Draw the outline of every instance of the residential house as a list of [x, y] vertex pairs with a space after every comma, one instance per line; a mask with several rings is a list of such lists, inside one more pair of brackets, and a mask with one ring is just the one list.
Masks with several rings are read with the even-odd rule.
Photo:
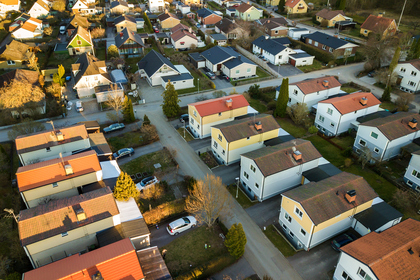
[[175, 89], [182, 89], [187, 88], [194, 87], [193, 81], [194, 79], [188, 71], [183, 65], [173, 65], [169, 60], [159, 53], [152, 49], [143, 59], [138, 62], [138, 66], [141, 77], [145, 77], [150, 86], [156, 86], [160, 85], [165, 88], [168, 81], [169, 81], [173, 84]]
[[310, 31], [308, 29], [304, 28], [290, 28], [288, 31], [288, 32], [287, 36], [295, 40], [300, 40], [302, 35], [305, 35], [310, 33]]
[[308, 7], [308, 6], [304, 0], [287, 0], [285, 4], [285, 11], [289, 14], [298, 14], [307, 13]]
[[[144, 27], [144, 19], [142, 18], [135, 18], [136, 24], [136, 28], [139, 29], [143, 29]], [[138, 30], [134, 31], [137, 32], [137, 31]]]
[[83, 254], [76, 254], [55, 262], [24, 273], [21, 280], [34, 280], [41, 279], [45, 280], [85, 278], [96, 279], [101, 276], [104, 279], [110, 279], [119, 278], [144, 280], [145, 276], [139, 262], [136, 251], [129, 238], [127, 238], [111, 244]]
[[211, 126], [211, 143], [212, 151], [218, 161], [222, 164], [228, 165], [241, 160], [241, 155], [264, 147], [264, 141], [270, 140], [278, 137], [280, 129], [279, 125], [272, 115], [261, 114], [250, 118], [240, 119], [229, 122]]
[[155, 280], [163, 279], [172, 280], [172, 278], [167, 267], [163, 258], [157, 246], [147, 248], [137, 251], [137, 255], [139, 260], [142, 267], [143, 273], [146, 279]]
[[102, 180], [102, 170], [97, 156], [95, 151], [92, 150], [60, 158], [53, 159], [42, 162], [19, 167], [16, 173], [18, 188], [24, 202], [27, 208], [32, 208], [50, 201], [78, 195], [82, 190], [82, 186], [97, 182]]
[[360, 238], [341, 248], [341, 252], [339, 258], [334, 274], [334, 279], [369, 279], [373, 280], [394, 279], [417, 279], [420, 274], [420, 260], [419, 256], [420, 236], [420, 222], [410, 218], [380, 233], [372, 232], [367, 235]]
[[119, 1], [112, 1], [110, 5], [110, 10], [111, 14], [118, 15], [120, 15], [128, 13], [129, 9], [128, 3], [125, 1], [121, 0]]
[[16, 29], [20, 27], [27, 21], [32, 24], [37, 26], [38, 29], [42, 29], [44, 27], [43, 22], [44, 21], [34, 18], [33, 19], [30, 15], [23, 13], [15, 19], [13, 23], [11, 23], [8, 30], [10, 31], [8, 32], [12, 32]]
[[57, 158], [61, 156], [65, 157], [71, 155], [75, 152], [90, 148], [90, 144], [88, 135], [84, 125], [80, 124], [62, 128], [57, 130], [49, 130], [26, 135], [18, 136], [15, 141], [16, 148], [20, 163], [24, 166], [39, 162]]
[[50, 6], [42, 0], [37, 0], [33, 5], [28, 12], [28, 13], [31, 17], [36, 18], [46, 16], [49, 14], [50, 10]]
[[162, 29], [170, 29], [174, 27], [179, 24], [180, 24], [180, 20], [174, 15], [166, 11], [165, 13], [161, 14], [158, 16], [158, 20], [160, 24]]
[[28, 64], [35, 62], [36, 58], [35, 54], [32, 52], [30, 47], [26, 44], [20, 42], [13, 40], [9, 43], [0, 48], [0, 69], [6, 69], [21, 68], [28, 67]]
[[302, 183], [302, 173], [312, 169], [318, 167], [319, 160], [322, 156], [312, 144], [308, 140], [296, 139], [273, 146], [269, 146], [243, 154], [241, 154], [241, 160], [240, 181], [246, 194], [252, 199], [256, 199], [262, 201], [299, 185]]
[[214, 12], [214, 11], [207, 8], [204, 8], [197, 11], [197, 15], [198, 21], [202, 24], [207, 26], [215, 24], [223, 19], [223, 16], [221, 16]]
[[197, 42], [198, 42], [197, 38], [194, 33], [191, 32], [191, 28], [188, 27], [182, 24], [178, 24], [178, 25], [171, 29], [171, 42], [175, 49], [190, 49], [193, 47], [197, 48]]
[[202, 5], [202, 1], [200, 0], [181, 0], [181, 2], [187, 5], [192, 6], [200, 6]]
[[[14, 28], [11, 32], [11, 36], [16, 39], [25, 39], [42, 38], [43, 34], [42, 27], [42, 21], [38, 22], [33, 21], [32, 18], [30, 19], [20, 23], [18, 27]], [[41, 1], [43, 0], [38, 0]]]
[[406, 184], [413, 189], [419, 192], [420, 192], [420, 151], [415, 151], [417, 152], [413, 152], [409, 164], [407, 168], [403, 179]]
[[128, 28], [128, 30], [132, 31], [137, 33], [137, 25], [136, 20], [134, 17], [130, 16], [120, 16], [116, 18], [115, 18], [114, 22], [116, 29], [117, 33], [122, 31], [123, 29]]
[[227, 43], [227, 37], [225, 35], [218, 33], [214, 33], [209, 35], [212, 42], [213, 43], [220, 46], [225, 46]]
[[403, 112], [399, 112], [386, 117], [379, 118], [364, 122], [359, 124], [357, 134], [354, 142], [353, 149], [359, 154], [368, 153], [371, 158], [371, 162], [376, 162], [385, 161], [399, 155], [401, 148], [420, 136], [419, 129], [417, 126], [417, 120], [420, 120], [420, 115], [417, 113]]
[[80, 26], [79, 25], [73, 33], [67, 45], [67, 50], [68, 48], [69, 55], [79, 55], [83, 53], [90, 53], [94, 55], [94, 48], [92, 38], [90, 32]]
[[235, 118], [246, 115], [248, 111], [249, 104], [243, 95], [236, 94], [225, 97], [222, 97], [188, 104], [189, 123], [192, 133], [199, 138], [205, 138], [211, 135], [211, 127], [220, 124], [233, 121]]
[[395, 20], [390, 18], [386, 18], [381, 15], [383, 14], [379, 14], [378, 16], [373, 15], [369, 15], [369, 16], [364, 22], [361, 26], [360, 30], [360, 34], [364, 36], [368, 36], [371, 32], [382, 35], [383, 37], [396, 35], [397, 27]]
[[272, 37], [282, 37], [287, 36], [288, 32], [288, 24], [287, 20], [283, 17], [278, 17], [280, 18], [262, 18], [258, 19], [255, 23], [260, 25], [263, 26], [264, 30], [266, 34]]
[[256, 70], [258, 66], [253, 62], [244, 56], [238, 55], [236, 57], [229, 60], [223, 63], [221, 67], [220, 71], [232, 80], [248, 78], [248, 77], [252, 77], [256, 76]]
[[88, 3], [84, 1], [86, 0], [77, 0], [72, 7], [72, 10], [74, 14], [91, 15], [97, 14], [96, 13], [96, 8], [94, 3]]
[[263, 55], [265, 59], [266, 59], [272, 64], [276, 65], [285, 64], [289, 63], [289, 54], [295, 54], [296, 52], [290, 48], [285, 46], [278, 40], [269, 38], [269, 35], [263, 35], [256, 39], [252, 43], [252, 50], [254, 54], [259, 55]]
[[359, 92], [350, 94], [344, 96], [331, 98], [318, 102], [314, 125], [319, 129], [319, 131], [328, 136], [333, 136], [348, 132], [351, 127], [353, 122], [358, 118], [377, 112], [381, 103], [371, 92]]
[[279, 222], [288, 239], [296, 248], [308, 250], [338, 234], [346, 230], [352, 226], [354, 215], [371, 207], [374, 199], [379, 197], [362, 176], [354, 175], [346, 172], [342, 172], [336, 175], [317, 182], [311, 182], [288, 191], [282, 194], [281, 204], [279, 218]]
[[13, 11], [19, 11], [20, 9], [20, 0], [1, 0], [0, 3], [0, 16], [4, 18], [5, 18], [7, 13]]
[[206, 60], [206, 64], [205, 66], [209, 69], [214, 72], [217, 72], [222, 71], [222, 64], [240, 56], [236, 51], [229, 47], [224, 47], [216, 46], [214, 47], [209, 49], [201, 53], [201, 56], [205, 58]]
[[315, 58], [316, 57], [309, 54], [308, 54], [304, 51], [298, 49], [293, 51], [297, 52], [293, 54], [289, 54], [289, 63], [293, 66], [298, 67], [296, 66], [312, 65]]
[[189, 5], [184, 4], [181, 2], [177, 2], [176, 7], [176, 9], [180, 11], [182, 15], [185, 15], [191, 12], [191, 9]]
[[120, 32], [116, 35], [115, 40], [115, 44], [117, 47], [120, 55], [138, 55], [142, 53], [143, 53], [144, 44], [140, 35], [135, 31], [129, 30], [127, 27]]
[[149, 9], [152, 13], [159, 12], [163, 12], [165, 9], [165, 4], [164, 0], [148, 0], [148, 5]]
[[242, 20], [247, 21], [254, 21], [260, 19], [262, 16], [263, 11], [259, 9], [254, 6], [250, 5], [248, 1], [247, 3], [243, 3], [237, 7], [236, 8], [236, 17], [237, 17]]
[[346, 19], [344, 12], [345, 11], [339, 10], [335, 10], [323, 9], [321, 10], [315, 14], [316, 18], [316, 19], [322, 26], [329, 27], [335, 27], [335, 24], [340, 21], [345, 21]]
[[86, 17], [84, 17], [78, 14], [75, 14], [70, 20], [70, 21], [66, 27], [68, 37], [69, 35], [70, 37], [73, 33], [79, 26], [85, 28], [83, 29], [89, 30], [91, 25]]
[[398, 76], [397, 80], [397, 84], [401, 90], [408, 92], [415, 93], [420, 93], [420, 59], [411, 60], [403, 62], [399, 62], [397, 66], [394, 70]]
[[[321, 101], [329, 98], [340, 93], [341, 84], [335, 77], [331, 76], [327, 76], [319, 78], [309, 79], [289, 84], [289, 97], [288, 106], [298, 103], [306, 103], [309, 110], [315, 105]], [[276, 98], [277, 100], [279, 91], [277, 89], [276, 94]]]
[[112, 193], [109, 187], [104, 187], [84, 194], [52, 201], [20, 212], [18, 227], [20, 241], [33, 267], [37, 268], [50, 263], [72, 255], [87, 252], [89, 247], [96, 247], [97, 243], [96, 234], [99, 232], [121, 223], [117, 206]]
[[359, 46], [357, 45], [324, 33], [318, 31], [311, 34], [305, 35], [305, 43], [315, 47], [319, 49], [332, 54], [336, 58], [345, 58], [355, 56], [357, 49]]
[[220, 33], [224, 35], [229, 39], [235, 39], [247, 36], [249, 32], [245, 30], [236, 23], [235, 24], [235, 20], [231, 20], [227, 18], [223, 18], [222, 20], [215, 24], [215, 29], [216, 33]]

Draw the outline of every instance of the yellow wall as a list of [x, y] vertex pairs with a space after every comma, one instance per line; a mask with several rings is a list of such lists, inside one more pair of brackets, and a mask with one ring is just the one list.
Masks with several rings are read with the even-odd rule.
[[0, 69], [18, 68], [22, 68], [22, 61], [18, 61], [18, 60], [14, 62], [17, 64], [13, 65], [8, 65], [7, 61], [0, 61]]
[[[196, 122], [200, 124], [202, 123], [201, 121], [201, 117], [197, 110], [196, 110], [195, 106], [190, 106], [189, 104], [188, 109], [188, 113], [194, 120]], [[194, 115], [194, 111], [195, 111], [197, 116]]]
[[239, 116], [246, 115], [247, 113], [247, 105], [246, 107], [238, 108], [233, 110], [222, 112], [220, 117], [218, 113], [216, 114], [211, 115], [203, 117], [202, 123], [203, 125], [216, 122], [221, 120], [238, 117]]
[[130, 30], [134, 32], [137, 32], [137, 27], [136, 23], [134, 23], [130, 21], [125, 21], [127, 22], [122, 22], [116, 25], [117, 32], [121, 32], [124, 28], [128, 28], [128, 30]]
[[[307, 13], [308, 6], [307, 5], [305, 2], [305, 1], [302, 0], [292, 8], [288, 7], [287, 6], [287, 10], [289, 14], [302, 13]], [[304, 9], [298, 9], [299, 5], [299, 3], [303, 3], [302, 4], [304, 7]]]
[[[326, 26], [330, 27], [334, 27], [336, 22], [340, 21], [344, 21], [346, 19], [340, 14], [339, 14], [332, 19], [330, 20], [326, 20], [328, 21], [328, 25]], [[319, 21], [321, 23], [324, 19], [321, 17], [317, 17], [317, 21]]]
[[[396, 26], [396, 25], [395, 21], [393, 21], [390, 26], [390, 27], [385, 30], [384, 31], [383, 35], [381, 36], [387, 36], [390, 30], [392, 31], [393, 30], [395, 34]], [[361, 28], [360, 30], [360, 34], [367, 37], [372, 31], [371, 31], [367, 29]], [[366, 33], [365, 34], [365, 29], [368, 32]]]
[[[287, 211], [294, 221], [296, 221], [306, 232], [310, 233], [313, 223], [312, 221], [306, 213], [301, 205], [295, 201], [290, 199], [290, 198], [283, 196], [282, 198], [281, 207]], [[294, 209], [295, 211], [295, 206], [299, 208], [304, 214], [303, 213], [302, 219], [297, 215], [295, 214]]]
[[[211, 136], [212, 140], [217, 142], [219, 146], [220, 146], [225, 150], [227, 151], [228, 149], [228, 143], [225, 138], [221, 131], [219, 129], [212, 127], [211, 132]], [[222, 140], [220, 141], [218, 137], [220, 135], [222, 136]], [[210, 144], [213, 145], [213, 142]]]
[[169, 29], [174, 27], [180, 23], [180, 20], [179, 19], [171, 18], [173, 17], [169, 18], [160, 23], [162, 27], [162, 29]]
[[276, 138], [278, 135], [278, 129], [276, 129], [271, 131], [265, 132], [261, 134], [257, 134], [253, 136], [252, 135], [248, 141], [247, 138], [244, 138], [230, 143], [229, 145], [229, 149], [228, 150], [230, 151], [247, 146], [253, 144], [271, 139]]

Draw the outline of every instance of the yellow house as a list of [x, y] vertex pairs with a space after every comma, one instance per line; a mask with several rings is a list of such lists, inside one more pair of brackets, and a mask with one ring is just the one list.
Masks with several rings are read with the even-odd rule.
[[16, 174], [19, 191], [27, 208], [31, 208], [40, 204], [44, 204], [49, 201], [78, 195], [82, 187], [102, 180], [102, 170], [97, 156], [95, 151], [92, 150], [61, 158], [49, 160], [41, 163], [37, 163], [21, 167], [19, 167]]
[[112, 227], [120, 223], [120, 215], [111, 190], [108, 186], [100, 189], [85, 193], [85, 194], [57, 200], [29, 209], [21, 211], [18, 226], [19, 235], [20, 241], [33, 267], [37, 268], [57, 260], [76, 254], [87, 252], [90, 247], [95, 247], [98, 245], [96, 234], [99, 232]]
[[354, 222], [354, 215], [363, 211], [371, 207], [374, 199], [378, 197], [376, 193], [362, 177], [345, 172], [343, 172], [326, 179], [316, 182], [311, 182], [286, 192], [282, 194], [281, 208], [279, 218], [279, 222], [289, 241], [297, 248], [301, 248], [308, 250], [321, 243], [353, 226]]
[[211, 127], [215, 125], [232, 121], [237, 117], [245, 115], [248, 113], [249, 104], [243, 95], [237, 94], [224, 97], [202, 101], [190, 104], [188, 104], [189, 124], [191, 130], [195, 137], [204, 138], [211, 135]]
[[187, 5], [192, 6], [201, 6], [201, 0], [181, 0], [181, 2]]
[[265, 147], [264, 142], [265, 141], [278, 137], [280, 128], [279, 125], [272, 115], [262, 114], [255, 117], [245, 118], [222, 124], [211, 127], [211, 143], [212, 151], [218, 161], [223, 164], [227, 165], [240, 160], [240, 156], [245, 153]]
[[285, 11], [289, 14], [298, 14], [307, 13], [308, 7], [304, 0], [287, 0], [285, 4]]
[[158, 16], [158, 20], [160, 23], [162, 29], [170, 29], [174, 27], [179, 24], [180, 24], [180, 20], [174, 15], [166, 11], [165, 13], [161, 14]]
[[388, 36], [392, 36], [396, 34], [397, 28], [396, 23], [394, 19], [388, 18], [383, 17], [381, 13], [380, 15], [377, 16], [373, 15], [369, 15], [369, 16], [361, 26], [360, 33], [362, 35], [367, 37], [371, 32], [378, 34], [380, 34], [384, 37]]
[[27, 68], [29, 63], [35, 62], [36, 58], [35, 54], [32, 52], [30, 47], [26, 44], [19, 42], [13, 39], [11, 42], [0, 49], [0, 69], [10, 69], [23, 68]]
[[323, 9], [317, 13], [316, 14], [316, 19], [322, 26], [329, 27], [334, 27], [337, 22], [346, 20], [344, 12], [341, 10], [335, 10]]

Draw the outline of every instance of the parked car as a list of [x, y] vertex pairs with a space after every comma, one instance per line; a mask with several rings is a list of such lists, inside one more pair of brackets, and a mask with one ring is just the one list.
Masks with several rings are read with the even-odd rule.
[[192, 216], [187, 216], [176, 220], [172, 222], [167, 226], [167, 230], [170, 235], [178, 235], [179, 233], [189, 229], [196, 226], [198, 224], [197, 223], [196, 219]]
[[198, 22], [196, 25], [197, 28], [201, 28], [201, 26]]
[[66, 108], [68, 111], [72, 110], [72, 105], [74, 104], [70, 101], [68, 101], [66, 107]]
[[59, 32], [61, 33], [59, 34], [63, 34], [62, 35], [66, 33], [66, 26], [60, 26]]
[[189, 120], [189, 115], [187, 114], [182, 114], [179, 119], [181, 123], [182, 122], [188, 122]]
[[222, 74], [221, 77], [223, 79], [227, 80], [229, 83], [230, 79], [226, 74]]
[[357, 239], [357, 238], [354, 234], [350, 233], [345, 233], [332, 240], [331, 243], [332, 248], [336, 251], [340, 251], [339, 249], [343, 246], [348, 244]]
[[84, 110], [82, 105], [82, 101], [77, 101], [76, 104], [76, 111], [79, 112], [83, 112]]
[[153, 29], [155, 33], [159, 33], [159, 29], [155, 26], [154, 25]]
[[125, 125], [122, 123], [117, 123], [113, 124], [109, 125], [111, 126], [106, 127], [103, 129], [104, 133], [109, 133], [115, 131], [120, 130], [125, 128]]
[[206, 74], [209, 78], [213, 80], [216, 79], [216, 76], [213, 72], [209, 71], [210, 72], [206, 72]]
[[117, 152], [113, 154], [113, 157], [116, 159], [123, 158], [121, 157], [129, 156], [131, 157], [135, 152], [133, 148], [124, 148], [117, 151]]
[[374, 71], [372, 71], [367, 74], [369, 78], [370, 77], [374, 77], [376, 75], [376, 71], [372, 70]]
[[141, 179], [140, 186], [143, 188], [149, 187], [157, 183], [159, 183], [159, 180], [154, 176], [149, 176], [151, 177], [147, 177], [142, 180]]

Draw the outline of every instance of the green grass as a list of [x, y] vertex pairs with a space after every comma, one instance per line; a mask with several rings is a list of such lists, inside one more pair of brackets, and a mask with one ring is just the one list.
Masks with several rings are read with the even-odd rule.
[[344, 149], [348, 147], [352, 147], [354, 143], [354, 138], [350, 136], [340, 137], [342, 136], [338, 136], [336, 137], [331, 139], [331, 141], [332, 141]]
[[171, 47], [172, 48], [164, 48], [165, 55], [167, 56], [171, 56], [176, 53], [175, 49]]
[[309, 72], [319, 70], [323, 68], [322, 64], [318, 60], [314, 59], [312, 65], [298, 66], [297, 68], [302, 71], [306, 73]]
[[[224, 257], [224, 266], [228, 266], [236, 260], [228, 254], [227, 248], [224, 245], [223, 240], [218, 236], [221, 232], [220, 228], [215, 226], [210, 229], [204, 226], [201, 226], [194, 230], [190, 230], [184, 235], [176, 239], [166, 246], [160, 248], [161, 250], [166, 249], [167, 253], [165, 258], [165, 262], [171, 275], [175, 278], [180, 275], [189, 272], [193, 270], [199, 278], [193, 278], [195, 279], [199, 279], [207, 273], [211, 266], [208, 266], [201, 272], [194, 270], [198, 267], [209, 265], [211, 262]], [[183, 277], [180, 279], [193, 279]], [[205, 249], [205, 244], [207, 244], [207, 249]], [[213, 274], [218, 271], [212, 271]]]
[[179, 127], [181, 128], [177, 129], [178, 132], [181, 136], [182, 137], [188, 142], [192, 140], [194, 140], [194, 139], [191, 135], [187, 129], [185, 129], [185, 139], [184, 136], [184, 127]]
[[396, 107], [397, 106], [393, 103], [388, 101], [384, 101], [386, 102], [382, 102], [380, 105], [380, 108], [385, 109], [389, 111], [393, 111]]
[[71, 67], [71, 65], [75, 63], [78, 57], [77, 56], [73, 56], [73, 57], [67, 54], [61, 54], [55, 55], [57, 54], [51, 54], [51, 55], [49, 58], [47, 65], [47, 67], [56, 67], [59, 65], [63, 65], [64, 69], [68, 72], [70, 71]]
[[285, 257], [289, 257], [293, 256], [296, 252], [295, 251], [283, 237], [276, 230], [273, 225], [269, 225], [265, 231], [264, 232], [264, 233], [267, 237], [273, 244]]
[[358, 91], [359, 89], [349, 86], [343, 86], [342, 85], [341, 90], [346, 92], [348, 93], [352, 93]]
[[258, 100], [251, 98], [248, 101], [250, 106], [256, 110], [260, 113], [265, 113], [267, 111], [267, 107], [259, 100]]
[[138, 69], [137, 63], [141, 60], [140, 59], [139, 57], [133, 57], [131, 58], [125, 58], [125, 62], [127, 66], [130, 66], [129, 70], [131, 73], [135, 73]]
[[95, 51], [96, 57], [100, 60], [106, 60], [106, 49], [104, 48], [96, 48]]
[[227, 188], [232, 197], [236, 199], [239, 204], [245, 209], [259, 203], [258, 201], [252, 202], [239, 188], [238, 191], [238, 198], [236, 198], [236, 194], [237, 188], [236, 184], [234, 184], [227, 187]]
[[303, 127], [299, 126], [296, 126], [292, 120], [288, 118], [277, 118], [277, 122], [279, 123], [280, 127], [296, 138], [300, 138], [306, 135], [307, 134], [307, 130]]
[[142, 156], [134, 159], [124, 165], [120, 166], [121, 170], [129, 174], [135, 174], [139, 172], [145, 172], [152, 173], [155, 171], [154, 164], [159, 163], [161, 164], [161, 168], [163, 172], [167, 169], [175, 166], [176, 165], [172, 158], [170, 152], [166, 149], [159, 151]]
[[142, 146], [149, 143], [148, 138], [147, 140], [147, 135], [139, 131], [130, 131], [132, 132], [127, 132], [118, 136], [112, 137], [107, 139], [108, 142], [113, 152], [115, 152], [119, 150], [120, 149], [130, 147], [134, 148]]
[[194, 87], [180, 90], [177, 90], [178, 95], [180, 95], [193, 92], [198, 92], [198, 78], [200, 82], [199, 90], [202, 91], [212, 89], [209, 85], [208, 81], [210, 81], [208, 77], [206, 76], [200, 75], [202, 74], [198, 72], [201, 70], [194, 71], [196, 70], [194, 70], [187, 66], [189, 65], [184, 65], [190, 72], [190, 73], [194, 78]]
[[329, 142], [317, 135], [312, 136], [305, 139], [309, 140], [317, 149], [323, 156], [327, 160], [334, 165], [338, 167], [342, 166], [344, 163], [345, 158], [341, 154], [341, 150], [338, 148], [330, 144]]

